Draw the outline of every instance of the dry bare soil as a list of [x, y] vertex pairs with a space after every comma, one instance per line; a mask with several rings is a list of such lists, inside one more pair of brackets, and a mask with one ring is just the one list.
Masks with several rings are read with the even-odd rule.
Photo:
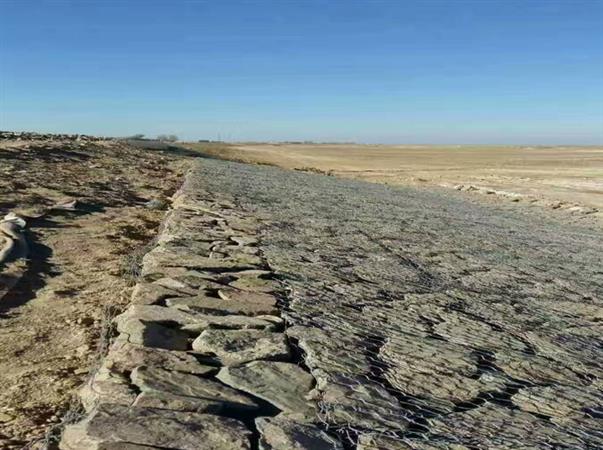
[[484, 195], [485, 200], [504, 200], [529, 203], [568, 213], [581, 219], [587, 216], [603, 217], [603, 147], [532, 147], [510, 146], [420, 146], [398, 145], [318, 144], [237, 144], [226, 146], [199, 144], [190, 144], [192, 148], [200, 149], [212, 155], [236, 161], [274, 165], [284, 168], [327, 173], [337, 176], [395, 185], [414, 185], [451, 188]]
[[[43, 437], [46, 431], [59, 421], [75, 388], [82, 383], [98, 356], [104, 316], [121, 308], [128, 300], [138, 254], [155, 235], [166, 206], [165, 201], [181, 183], [186, 157], [170, 152], [145, 150], [115, 141], [82, 141], [74, 139], [43, 139], [34, 135], [34, 139], [0, 139], [0, 215], [15, 212], [28, 222], [26, 235], [30, 248], [29, 261], [24, 276], [0, 301], [0, 448], [21, 448]], [[54, 205], [73, 201], [77, 202], [74, 211], [52, 209]]]

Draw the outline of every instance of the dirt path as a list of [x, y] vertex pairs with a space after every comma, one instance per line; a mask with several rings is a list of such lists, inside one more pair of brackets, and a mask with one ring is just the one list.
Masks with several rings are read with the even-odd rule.
[[318, 384], [322, 421], [359, 449], [458, 448], [600, 448], [603, 444], [600, 433], [603, 368], [601, 345], [603, 309], [603, 241], [600, 229], [572, 224], [525, 206], [509, 204], [483, 206], [458, 192], [385, 186], [266, 167], [207, 160], [198, 170], [199, 185], [207, 191], [230, 195], [252, 217], [265, 222], [260, 247], [271, 266], [292, 291], [286, 313], [289, 337], [296, 342]]
[[[99, 338], [107, 308], [119, 310], [127, 301], [136, 265], [136, 255], [155, 235], [166, 206], [165, 199], [179, 186], [186, 163], [185, 157], [162, 152], [138, 149], [116, 142], [85, 142], [52, 139], [52, 140], [0, 141], [0, 208], [3, 212], [14, 211], [28, 218], [27, 238], [32, 249], [26, 275], [0, 302], [0, 448], [20, 448], [41, 438], [50, 427], [59, 421], [75, 388], [81, 384], [98, 356]], [[53, 205], [71, 199], [77, 200], [76, 211], [52, 211], [39, 218], [34, 218]], [[155, 199], [152, 209], [146, 203]]]

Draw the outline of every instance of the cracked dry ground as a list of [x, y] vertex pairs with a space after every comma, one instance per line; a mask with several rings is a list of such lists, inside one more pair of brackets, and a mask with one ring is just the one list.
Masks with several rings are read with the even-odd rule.
[[355, 449], [443, 448], [601, 448], [602, 387], [603, 247], [600, 230], [567, 224], [514, 205], [486, 206], [471, 202], [458, 193], [383, 186], [273, 168], [207, 160], [196, 169], [196, 182], [206, 191], [229, 197], [246, 213], [263, 222], [260, 247], [272, 268], [290, 290], [289, 301], [284, 311], [290, 340], [298, 346], [305, 363], [318, 382], [320, 419], [332, 431], [336, 431]]

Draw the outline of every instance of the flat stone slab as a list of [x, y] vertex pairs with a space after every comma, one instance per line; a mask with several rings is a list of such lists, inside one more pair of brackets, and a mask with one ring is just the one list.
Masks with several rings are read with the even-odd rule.
[[[177, 324], [180, 329], [189, 331], [198, 334], [203, 330], [212, 328], [239, 329], [253, 328], [258, 329], [273, 329], [283, 325], [283, 320], [276, 316], [264, 315], [258, 317], [254, 317], [243, 315], [221, 315], [205, 314], [197, 311], [193, 308], [187, 308], [175, 301], [183, 299], [173, 299], [176, 303], [176, 307], [167, 307], [156, 305], [132, 305], [122, 314], [114, 318], [117, 324], [133, 319], [140, 320], [146, 322], [154, 322], [166, 324]], [[221, 301], [222, 300], [205, 297], [209, 299]]]
[[278, 315], [279, 311], [276, 297], [268, 294], [254, 293], [239, 293], [241, 294], [218, 298], [203, 296], [176, 298], [165, 300], [168, 306], [189, 311], [193, 311], [206, 314], [225, 315], [229, 314], [250, 316], [267, 315]]
[[201, 353], [216, 356], [222, 364], [227, 366], [243, 364], [247, 362], [261, 359], [276, 360], [289, 359], [290, 351], [284, 334], [271, 332], [263, 330], [205, 330], [198, 338], [193, 341], [192, 349]]
[[131, 300], [131, 304], [141, 304], [150, 305], [155, 304], [169, 297], [176, 297], [186, 295], [181, 292], [162, 286], [158, 284], [141, 282], [136, 285], [132, 293]]
[[260, 439], [259, 446], [260, 450], [344, 450], [341, 442], [336, 438], [327, 434], [314, 425], [302, 424], [278, 417], [259, 417], [255, 422], [260, 435]]
[[119, 337], [112, 345], [105, 359], [105, 364], [112, 369], [122, 373], [126, 372], [130, 372], [139, 366], [149, 366], [158, 367], [172, 371], [176, 371], [200, 375], [205, 375], [216, 371], [215, 367], [204, 365], [199, 362], [194, 356], [183, 351], [168, 350], [132, 344]]
[[161, 348], [171, 350], [188, 350], [189, 344], [189, 338], [188, 334], [178, 329], [169, 327], [157, 322], [145, 321], [137, 319], [129, 319], [127, 320], [121, 320], [117, 322], [117, 330], [127, 342], [144, 346]]
[[189, 312], [157, 305], [146, 305], [136, 304], [130, 306], [126, 311], [115, 318], [114, 321], [118, 324], [123, 321], [134, 319], [150, 322], [169, 323], [176, 323], [179, 325], [190, 323], [195, 323], [197, 320], [196, 315]]
[[252, 394], [257, 397], [269, 402], [287, 414], [294, 414], [303, 418], [312, 418], [315, 414], [314, 406], [307, 398], [314, 384], [314, 377], [295, 364], [283, 362], [263, 361], [254, 361], [244, 365], [233, 367], [226, 367], [220, 370], [216, 377], [225, 384]]
[[[518, 444], [521, 443], [522, 448], [542, 448], [538, 443], [550, 442], [553, 447], [562, 448], [583, 448], [580, 438], [567, 433], [561, 428], [551, 427], [549, 422], [538, 418], [531, 414], [518, 410], [513, 410], [486, 403], [482, 406], [462, 413], [455, 413], [431, 420], [430, 431], [436, 434], [447, 435], [454, 435], [460, 443], [466, 443], [478, 448], [518, 448]], [[508, 444], [505, 446], [501, 446], [502, 441]]]
[[[233, 389], [211, 380], [188, 374], [149, 367], [137, 367], [131, 374], [132, 382], [142, 391], [145, 406], [166, 407], [170, 401], [181, 405], [178, 409], [186, 409], [185, 401], [190, 398], [190, 410], [210, 410], [214, 411], [223, 409], [236, 410], [254, 410], [259, 406], [247, 396]], [[206, 408], [202, 407], [200, 401], [207, 403]], [[143, 400], [137, 399], [139, 406]], [[154, 403], [149, 400], [154, 398]]]
[[132, 407], [130, 408], [118, 405], [101, 405], [81, 422], [66, 427], [59, 448], [63, 450], [128, 450], [137, 448], [128, 446], [145, 446], [186, 450], [210, 449], [215, 450], [243, 450], [250, 449], [250, 431], [238, 420], [213, 415]]
[[95, 408], [98, 404], [106, 403], [119, 404], [127, 406], [131, 405], [136, 399], [136, 393], [130, 383], [130, 380], [122, 374], [112, 371], [105, 364], [78, 390], [78, 395], [85, 410], [88, 412]]
[[278, 286], [276, 282], [272, 280], [269, 280], [251, 276], [244, 276], [228, 284], [236, 289], [253, 292], [262, 292], [267, 293], [274, 292], [278, 290]]
[[195, 323], [185, 325], [180, 329], [197, 335], [207, 329], [250, 329], [273, 330], [277, 330], [284, 327], [284, 320], [276, 316], [266, 315], [254, 316], [228, 315], [221, 316], [211, 315], [205, 315], [202, 321]]
[[197, 269], [223, 272], [228, 271], [238, 271], [255, 268], [263, 262], [259, 257], [251, 255], [240, 255], [237, 259], [217, 258], [212, 258], [186, 253], [179, 253], [155, 250], [145, 255], [143, 259], [143, 268], [141, 273], [143, 277], [157, 273], [162, 273], [164, 269], [174, 267], [180, 267], [190, 269]]

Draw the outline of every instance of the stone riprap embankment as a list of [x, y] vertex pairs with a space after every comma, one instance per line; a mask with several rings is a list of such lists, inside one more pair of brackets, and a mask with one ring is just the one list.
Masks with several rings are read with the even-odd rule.
[[[273, 270], [290, 290], [283, 314], [288, 326], [284, 332], [300, 352], [317, 383], [315, 389], [319, 416], [325, 429], [338, 432], [349, 449], [585, 449], [603, 448], [601, 429], [603, 373], [603, 238], [600, 230], [569, 224], [516, 205], [483, 206], [457, 192], [397, 188], [271, 168], [208, 160], [197, 168], [195, 179], [204, 191], [227, 196], [252, 218], [263, 221], [259, 246]], [[222, 381], [239, 371], [254, 373], [260, 362], [221, 374]], [[204, 349], [213, 339], [200, 339]]]
[[188, 450], [291, 449], [304, 450], [343, 449], [339, 439], [318, 427], [315, 380], [309, 372], [296, 363], [296, 355], [285, 332], [285, 323], [279, 313], [281, 287], [261, 255], [256, 238], [259, 221], [241, 214], [228, 196], [205, 191], [197, 175], [197, 167], [174, 198], [173, 206], [164, 223], [155, 247], [144, 257], [141, 278], [133, 293], [131, 306], [114, 320], [117, 335], [100, 367], [78, 394], [86, 413], [80, 421], [65, 427], [60, 446], [64, 450], [135, 450], [163, 448]]

